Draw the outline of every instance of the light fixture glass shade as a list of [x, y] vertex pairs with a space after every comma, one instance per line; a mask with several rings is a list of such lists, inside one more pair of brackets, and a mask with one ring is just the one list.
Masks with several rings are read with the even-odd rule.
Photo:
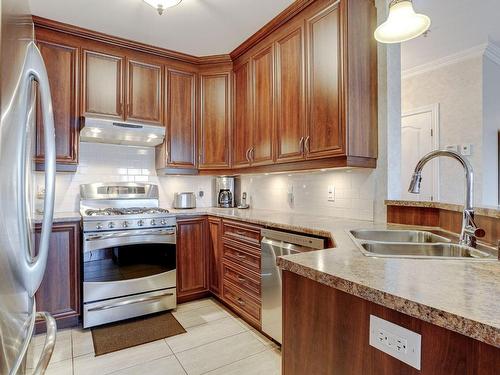
[[145, 2], [156, 9], [160, 15], [168, 8], [174, 7], [175, 6], [179, 4], [182, 0], [142, 0]]
[[375, 39], [382, 43], [399, 43], [418, 37], [429, 29], [431, 22], [430, 18], [428, 16], [421, 14], [417, 14], [414, 10], [413, 5], [411, 0], [394, 0], [389, 6], [389, 14], [387, 20], [379, 26], [377, 28], [374, 34]]

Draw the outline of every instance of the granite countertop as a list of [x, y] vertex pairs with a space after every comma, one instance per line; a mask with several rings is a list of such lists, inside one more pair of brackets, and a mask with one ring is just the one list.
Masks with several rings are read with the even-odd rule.
[[[434, 208], [452, 211], [463, 212], [463, 205], [447, 203], [430, 201], [420, 201], [398, 200], [386, 200], [385, 204], [389, 206], [421, 207], [430, 208]], [[500, 206], [481, 206], [479, 207], [475, 206], [474, 210], [477, 215], [486, 216], [496, 218], [500, 218]]]
[[[340, 290], [478, 340], [500, 348], [500, 262], [478, 262], [459, 260], [405, 259], [397, 258], [381, 258], [367, 257], [362, 254], [347, 232], [351, 229], [398, 227], [392, 224], [377, 224], [369, 221], [355, 220], [316, 215], [298, 214], [270, 210], [252, 209], [197, 208], [193, 209], [170, 209], [171, 214], [178, 216], [192, 216], [209, 215], [238, 220], [274, 228], [304, 233], [331, 238], [336, 248], [299, 254], [278, 258], [278, 264], [282, 268]], [[76, 212], [61, 212], [54, 215], [55, 222], [80, 220], [80, 214]]]
[[178, 215], [201, 215], [205, 214], [244, 221], [271, 227], [333, 238], [336, 248], [299, 254], [278, 258], [278, 264], [284, 269], [362, 298], [478, 340], [500, 348], [500, 262], [478, 262], [459, 260], [405, 259], [397, 258], [377, 258], [364, 256], [346, 232], [351, 229], [399, 227], [391, 224], [376, 224], [372, 222], [330, 217], [251, 209], [247, 210], [210, 208], [199, 208], [192, 210], [171, 210]]

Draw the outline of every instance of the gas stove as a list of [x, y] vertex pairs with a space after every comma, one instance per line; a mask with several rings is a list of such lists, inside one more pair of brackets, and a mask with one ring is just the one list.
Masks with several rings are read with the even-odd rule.
[[80, 211], [83, 218], [83, 232], [93, 232], [156, 228], [168, 228], [176, 225], [176, 219], [168, 210], [159, 207], [158, 192], [158, 186], [151, 184], [127, 183], [96, 183], [92, 184], [81, 185], [80, 190], [81, 199], [80, 204]]
[[88, 209], [85, 211], [85, 215], [90, 216], [106, 216], [129, 215], [157, 214], [167, 214], [170, 212], [166, 209], [158, 208], [139, 207], [121, 208], [116, 208], [108, 207], [110, 208], [98, 209]]
[[158, 187], [154, 184], [128, 183], [95, 183], [80, 186], [80, 212], [83, 218], [83, 234], [82, 239], [83, 261], [83, 324], [85, 328], [175, 308], [176, 302], [176, 217], [167, 210], [159, 207]]

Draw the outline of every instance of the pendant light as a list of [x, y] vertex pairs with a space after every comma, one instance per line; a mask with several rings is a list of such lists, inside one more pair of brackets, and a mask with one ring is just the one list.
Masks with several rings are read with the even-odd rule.
[[162, 15], [164, 11], [168, 8], [169, 8], [173, 7], [179, 4], [182, 0], [142, 0], [145, 2], [149, 5], [153, 7], [158, 11], [159, 15]]
[[389, 6], [389, 14], [387, 20], [379, 26], [377, 28], [374, 34], [375, 39], [382, 43], [400, 43], [417, 37], [423, 34], [429, 29], [431, 22], [430, 18], [425, 15], [416, 13], [411, 0], [392, 0]]

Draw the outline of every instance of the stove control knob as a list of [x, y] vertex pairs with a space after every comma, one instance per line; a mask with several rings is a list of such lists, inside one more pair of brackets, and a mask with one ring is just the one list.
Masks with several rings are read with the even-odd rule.
[[98, 230], [102, 229], [102, 224], [101, 223], [97, 223], [95, 228]]
[[125, 220], [122, 224], [123, 229], [124, 228], [127, 228], [129, 225], [130, 224], [126, 221]]
[[160, 223], [162, 225], [166, 225], [166, 223], [167, 223], [165, 219], [162, 219]]
[[152, 225], [152, 226], [156, 225], [156, 223], [155, 219], [153, 219], [150, 221], [150, 225]]
[[143, 226], [144, 222], [142, 219], [138, 221], [137, 224], [139, 226]]
[[109, 228], [111, 229], [115, 227], [115, 224], [112, 222], [111, 221], [108, 225]]

